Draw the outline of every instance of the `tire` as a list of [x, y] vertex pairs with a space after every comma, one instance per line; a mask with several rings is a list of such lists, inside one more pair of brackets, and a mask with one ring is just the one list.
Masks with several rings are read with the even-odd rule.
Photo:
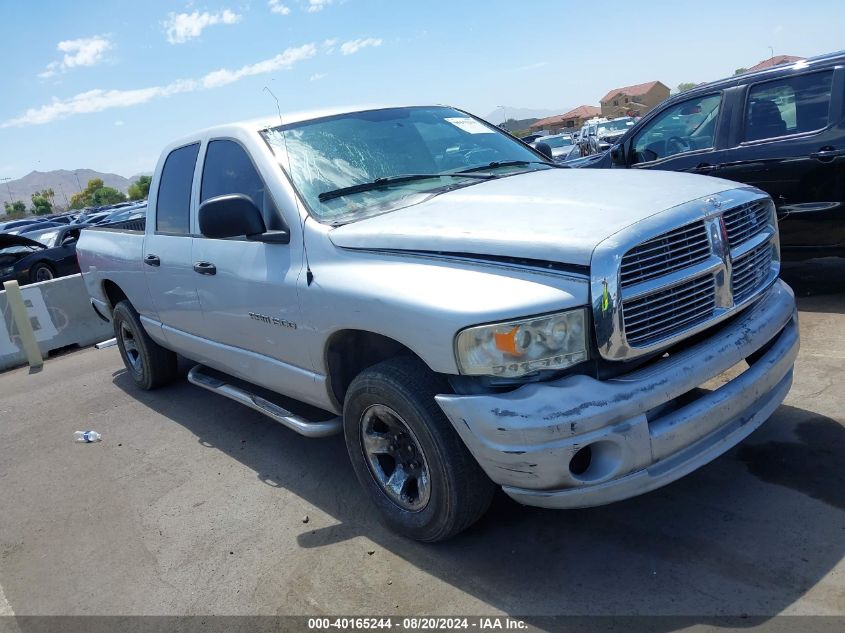
[[113, 313], [113, 322], [115, 335], [120, 353], [127, 371], [137, 386], [145, 390], [151, 390], [173, 382], [177, 374], [177, 354], [162, 347], [152, 340], [143, 327], [137, 312], [127, 299], [116, 304]]
[[35, 283], [43, 281], [47, 281], [56, 278], [56, 273], [52, 266], [46, 262], [41, 261], [35, 264], [30, 270], [30, 279], [31, 283]]
[[[389, 527], [402, 535], [424, 542], [442, 541], [459, 533], [477, 521], [489, 506], [496, 488], [472, 456], [434, 399], [435, 394], [449, 391], [448, 383], [415, 357], [399, 357], [382, 362], [363, 371], [351, 383], [344, 402], [344, 432], [347, 448], [357, 478]], [[396, 482], [405, 475], [406, 479], [397, 492]], [[408, 432], [403, 435], [397, 431], [403, 424]], [[392, 478], [399, 470], [397, 481]]]

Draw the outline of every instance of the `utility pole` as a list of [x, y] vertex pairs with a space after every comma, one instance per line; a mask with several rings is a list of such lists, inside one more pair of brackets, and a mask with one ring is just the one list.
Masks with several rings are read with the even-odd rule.
[[502, 127], [504, 128], [505, 123], [507, 122], [506, 111], [506, 107], [503, 105], [496, 106], [502, 109], [503, 115], [503, 120]]
[[66, 209], [69, 208], [69, 202], [67, 197], [65, 193], [61, 184], [59, 184], [59, 187], [62, 194], [65, 200], [66, 204]]
[[75, 170], [74, 175], [76, 178], [78, 186], [80, 192], [82, 192], [82, 188], [78, 177], [78, 174]]
[[15, 203], [14, 202], [13, 198], [12, 200], [12, 195], [10, 187], [9, 182], [11, 179], [10, 177], [6, 177], [4, 178], [0, 178], [0, 181], [2, 181], [6, 182], [10, 203], [11, 204]]

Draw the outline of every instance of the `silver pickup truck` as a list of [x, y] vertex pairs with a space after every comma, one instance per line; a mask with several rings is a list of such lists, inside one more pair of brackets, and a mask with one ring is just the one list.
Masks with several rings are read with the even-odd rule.
[[799, 340], [793, 293], [779, 278], [778, 233], [772, 201], [761, 191], [714, 178], [657, 171], [570, 170], [474, 116], [448, 106], [310, 112], [207, 129], [172, 144], [163, 151], [153, 178], [145, 227], [85, 230], [76, 249], [94, 310], [112, 323], [127, 372], [142, 389], [158, 388], [176, 378], [177, 355], [195, 362], [188, 381], [257, 410], [299, 433], [315, 437], [343, 431], [356, 476], [389, 526], [423, 542], [445, 539], [468, 527], [484, 513], [497, 485], [521, 504], [574, 509], [629, 498], [674, 481], [729, 450], [767, 419], [789, 391]]

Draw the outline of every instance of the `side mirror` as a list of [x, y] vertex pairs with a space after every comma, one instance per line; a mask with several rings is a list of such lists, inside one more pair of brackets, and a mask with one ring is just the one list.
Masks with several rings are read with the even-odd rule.
[[289, 243], [290, 235], [287, 230], [273, 231], [267, 231], [261, 212], [248, 196], [241, 194], [228, 194], [210, 198], [200, 205], [198, 215], [200, 230], [203, 236], [218, 239], [242, 236], [246, 236], [248, 240], [279, 243]]
[[626, 166], [624, 154], [624, 150], [622, 145], [613, 145], [610, 150], [610, 155], [612, 164], [619, 166]]
[[553, 157], [551, 147], [546, 143], [540, 142], [535, 144], [535, 149], [551, 161]]

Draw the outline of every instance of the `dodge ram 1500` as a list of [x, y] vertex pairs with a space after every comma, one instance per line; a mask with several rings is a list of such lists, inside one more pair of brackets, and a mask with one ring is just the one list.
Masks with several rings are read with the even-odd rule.
[[735, 446], [770, 416], [789, 391], [799, 340], [793, 293], [779, 278], [778, 232], [772, 200], [760, 190], [723, 180], [679, 173], [566, 169], [483, 120], [452, 107], [430, 106], [311, 112], [212, 128], [183, 138], [164, 149], [153, 176], [145, 229], [85, 229], [76, 251], [96, 313], [112, 323], [128, 374], [143, 390], [159, 387], [175, 379], [177, 354], [194, 362], [188, 381], [257, 410], [301, 434], [317, 437], [342, 431], [357, 478], [389, 526], [424, 542], [446, 539], [482, 516], [497, 485], [520, 503], [551, 508], [587, 507], [632, 497], [676, 480]]

